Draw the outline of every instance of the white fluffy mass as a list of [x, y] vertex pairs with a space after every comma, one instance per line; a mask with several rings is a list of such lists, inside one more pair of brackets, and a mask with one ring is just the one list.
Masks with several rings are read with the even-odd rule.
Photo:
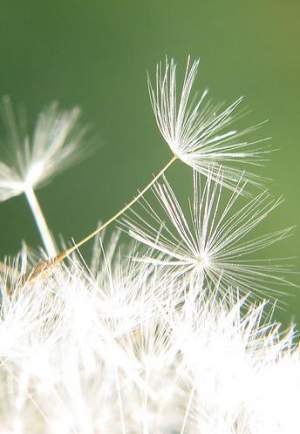
[[198, 287], [199, 283], [185, 278], [181, 282], [152, 265], [125, 258], [136, 256], [135, 246], [126, 251], [119, 250], [115, 242], [105, 249], [110, 253], [104, 255], [101, 241], [97, 240], [91, 269], [74, 257], [65, 265], [58, 266], [48, 274], [26, 283], [20, 281], [16, 271], [31, 262], [24, 251], [14, 268], [9, 269], [1, 281], [2, 297], [0, 332], [1, 384], [0, 433], [47, 433], [51, 434], [88, 433], [186, 433], [219, 434], [296, 433], [298, 424], [297, 406], [300, 388], [300, 367], [299, 348], [293, 343], [294, 333], [292, 328], [283, 334], [271, 319], [272, 306], [266, 301], [249, 305], [247, 296], [240, 296], [237, 290], [228, 287], [227, 292]]

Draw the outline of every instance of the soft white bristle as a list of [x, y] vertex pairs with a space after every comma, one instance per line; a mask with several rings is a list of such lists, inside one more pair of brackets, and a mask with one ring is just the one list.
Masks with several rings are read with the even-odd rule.
[[69, 166], [81, 156], [80, 147], [85, 130], [77, 125], [80, 114], [80, 110], [76, 108], [69, 110], [61, 110], [57, 103], [52, 103], [40, 113], [35, 124], [33, 133], [31, 135], [24, 126], [23, 119], [18, 119], [16, 116], [9, 98], [5, 97], [2, 101], [2, 111], [3, 117], [7, 131], [6, 137], [2, 137], [1, 141], [10, 149], [8, 161], [0, 161], [0, 200], [6, 200], [13, 196], [18, 195], [28, 188], [35, 188], [51, 180], [55, 175]]
[[[136, 241], [151, 249], [151, 254], [137, 255], [136, 260], [162, 267], [174, 277], [196, 279], [204, 282], [204, 286], [221, 287], [226, 291], [229, 286], [234, 286], [247, 291], [252, 290], [263, 296], [268, 291], [276, 292], [276, 284], [288, 285], [283, 276], [286, 271], [283, 267], [279, 267], [267, 260], [255, 258], [251, 259], [252, 255], [287, 237], [292, 232], [290, 228], [252, 238], [251, 235], [259, 224], [276, 208], [281, 201], [272, 199], [268, 192], [263, 192], [251, 199], [244, 199], [240, 193], [245, 188], [245, 183], [241, 178], [234, 191], [225, 196], [221, 186], [223, 181], [218, 182], [213, 173], [209, 174], [205, 182], [201, 182], [198, 172], [194, 171], [193, 194], [193, 202], [190, 207], [191, 215], [186, 215], [170, 185], [165, 178], [154, 186], [154, 193], [164, 213], [157, 212], [155, 206], [145, 201], [140, 213], [132, 210], [122, 221], [122, 225]], [[219, 172], [218, 178], [222, 178], [223, 174]]]
[[[12, 276], [1, 283], [14, 282], [14, 293], [9, 298], [3, 290], [0, 327], [1, 389], [0, 428], [14, 434], [25, 433], [96, 433], [103, 430], [108, 433], [122, 432], [141, 433], [149, 432], [174, 433], [230, 433], [238, 434], [268, 432], [282, 425], [284, 429], [273, 432], [292, 434], [296, 415], [294, 402], [286, 409], [287, 401], [295, 400], [299, 385], [299, 354], [293, 343], [294, 335], [293, 328], [282, 337], [278, 326], [270, 321], [267, 301], [252, 305], [248, 298], [239, 296], [239, 291], [215, 287], [214, 291], [208, 290], [195, 281], [182, 291], [178, 290], [178, 283], [171, 276], [149, 264], [137, 263], [115, 253], [109, 258], [104, 256], [100, 245], [94, 252], [96, 262], [101, 264], [96, 274], [91, 273], [74, 255], [68, 266], [57, 266], [51, 273], [25, 285], [17, 282], [16, 277]], [[127, 258], [136, 254], [134, 250], [126, 253]], [[273, 414], [273, 405], [282, 410]], [[21, 260], [30, 262], [23, 252]], [[291, 380], [285, 382], [285, 371]]]
[[[165, 66], [160, 63], [156, 70], [156, 82], [153, 86], [149, 77], [148, 84], [151, 103], [159, 130], [175, 156], [205, 176], [209, 175], [229, 188], [234, 188], [242, 172], [246, 172], [247, 179], [252, 183], [258, 185], [262, 182], [258, 176], [238, 166], [242, 165], [261, 164], [269, 150], [266, 146], [258, 147], [257, 145], [265, 140], [249, 142], [242, 139], [245, 135], [254, 131], [256, 127], [240, 131], [230, 128], [236, 117], [238, 117], [237, 111], [243, 99], [239, 98], [225, 109], [220, 106], [214, 106], [207, 99], [207, 89], [203, 92], [201, 97], [195, 101], [191, 94], [194, 82], [197, 75], [199, 60], [192, 61], [189, 56], [187, 63], [184, 79], [181, 88], [178, 92], [177, 74], [175, 61], [166, 59]], [[218, 175], [220, 167], [222, 165], [223, 175], [222, 179]]]

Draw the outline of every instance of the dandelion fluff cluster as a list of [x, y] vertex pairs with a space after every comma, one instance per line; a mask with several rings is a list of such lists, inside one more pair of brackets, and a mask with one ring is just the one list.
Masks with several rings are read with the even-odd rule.
[[[0, 265], [1, 304], [0, 309], [0, 434], [98, 434], [102, 433], [143, 434], [157, 433], [166, 434], [298, 434], [298, 403], [300, 392], [300, 357], [296, 329], [292, 326], [285, 331], [272, 319], [276, 304], [275, 295], [288, 285], [286, 269], [277, 262], [265, 260], [267, 248], [290, 234], [290, 228], [263, 235], [256, 234], [256, 229], [280, 203], [265, 190], [249, 195], [247, 186], [260, 183], [258, 178], [236, 165], [258, 162], [268, 150], [255, 148], [256, 143], [239, 140], [247, 133], [229, 129], [240, 99], [225, 109], [205, 103], [206, 91], [198, 101], [190, 103], [190, 95], [199, 64], [189, 59], [179, 98], [175, 62], [167, 60], [165, 67], [158, 65], [155, 86], [149, 83], [150, 97], [158, 126], [172, 153], [170, 161], [139, 194], [113, 217], [71, 248], [60, 252], [39, 205], [35, 189], [49, 180], [59, 171], [72, 163], [82, 152], [85, 129], [77, 125], [78, 110], [62, 111], [54, 104], [40, 114], [33, 135], [24, 132], [7, 99], [3, 103], [8, 129], [5, 145], [13, 158], [0, 163], [0, 199], [4, 201], [21, 193], [25, 193], [44, 246], [33, 250], [24, 242], [16, 257], [5, 259]], [[188, 214], [163, 173], [176, 161], [181, 161], [193, 168], [193, 199]], [[94, 237], [92, 259], [89, 265], [80, 255], [79, 246]], [[120, 228], [107, 237], [102, 230], [119, 217]], [[123, 232], [129, 234], [131, 241], [123, 244]]]

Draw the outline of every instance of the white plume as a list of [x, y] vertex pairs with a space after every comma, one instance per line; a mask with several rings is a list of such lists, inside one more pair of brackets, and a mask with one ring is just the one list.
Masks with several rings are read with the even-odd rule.
[[[234, 189], [241, 175], [242, 171], [238, 164], [251, 165], [260, 165], [270, 151], [266, 146], [256, 146], [265, 140], [249, 142], [241, 138], [247, 134], [254, 131], [256, 127], [251, 128], [241, 131], [231, 129], [231, 125], [238, 116], [237, 111], [243, 99], [239, 98], [225, 109], [222, 105], [214, 106], [207, 99], [208, 90], [206, 89], [197, 101], [191, 94], [193, 85], [196, 77], [199, 64], [199, 60], [191, 61], [189, 56], [182, 86], [178, 93], [178, 85], [176, 73], [176, 64], [173, 58], [169, 61], [166, 57], [165, 68], [161, 63], [156, 66], [156, 82], [153, 86], [149, 77], [148, 80], [149, 93], [158, 128], [174, 155], [186, 164], [197, 170], [200, 174], [213, 176], [215, 180], [222, 181], [223, 185]], [[244, 167], [244, 171], [248, 180], [257, 185], [261, 184], [261, 179], [256, 175], [248, 171]], [[223, 172], [223, 178], [218, 176], [221, 165]]]
[[0, 202], [20, 194], [27, 188], [35, 188], [49, 181], [53, 176], [69, 166], [80, 157], [79, 148], [85, 130], [77, 125], [80, 113], [78, 107], [68, 111], [61, 110], [57, 103], [52, 103], [39, 114], [32, 135], [27, 130], [24, 115], [17, 118], [8, 97], [4, 97], [2, 101], [2, 113], [7, 132], [6, 136], [2, 138], [2, 148], [6, 147], [7, 161], [0, 161]]
[[150, 256], [146, 253], [135, 260], [152, 263], [162, 267], [178, 278], [188, 274], [190, 278], [204, 280], [205, 284], [214, 288], [218, 286], [226, 292], [228, 287], [233, 286], [248, 291], [253, 290], [262, 296], [269, 290], [276, 294], [276, 284], [287, 285], [284, 275], [288, 270], [263, 258], [259, 259], [253, 255], [290, 235], [291, 228], [255, 237], [251, 236], [259, 224], [280, 204], [281, 200], [274, 200], [266, 190], [251, 199], [245, 199], [241, 193], [246, 185], [241, 178], [237, 184], [235, 191], [231, 192], [222, 191], [222, 173], [220, 172], [216, 180], [213, 174], [209, 173], [204, 183], [194, 170], [193, 187], [193, 201], [190, 205], [190, 215], [186, 215], [175, 194], [165, 177], [153, 187], [153, 191], [163, 213], [153, 204], [146, 200], [142, 203], [140, 213], [131, 209], [122, 221], [122, 225], [136, 241], [148, 247], [151, 251]]

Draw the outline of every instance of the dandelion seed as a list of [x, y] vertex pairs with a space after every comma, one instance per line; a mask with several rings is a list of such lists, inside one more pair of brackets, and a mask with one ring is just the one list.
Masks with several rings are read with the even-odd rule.
[[5, 97], [2, 103], [2, 111], [7, 133], [5, 140], [5, 146], [9, 148], [7, 162], [0, 161], [0, 201], [5, 201], [12, 197], [24, 193], [32, 212], [49, 257], [54, 257], [57, 253], [54, 240], [48, 227], [34, 190], [49, 182], [54, 176], [74, 163], [82, 154], [82, 149], [79, 150], [85, 130], [78, 127], [79, 109], [75, 108], [69, 111], [61, 111], [57, 104], [53, 103], [40, 114], [37, 120], [33, 134], [30, 136], [24, 124], [24, 118], [17, 119], [9, 98]]
[[144, 255], [136, 260], [159, 265], [170, 271], [174, 277], [188, 276], [202, 280], [204, 287], [208, 285], [214, 287], [219, 285], [224, 289], [231, 286], [256, 291], [263, 294], [266, 290], [275, 291], [271, 284], [288, 284], [282, 275], [286, 270], [271, 264], [266, 260], [250, 259], [252, 254], [268, 247], [274, 243], [287, 237], [291, 233], [291, 228], [286, 229], [251, 239], [247, 236], [277, 207], [281, 200], [273, 200], [266, 191], [248, 201], [235, 212], [234, 207], [240, 198], [240, 194], [245, 187], [245, 183], [241, 180], [224, 204], [222, 194], [222, 176], [219, 172], [220, 180], [214, 181], [216, 175], [210, 174], [204, 184], [195, 170], [193, 188], [194, 194], [190, 220], [185, 214], [173, 190], [165, 178], [154, 186], [154, 192], [164, 212], [166, 219], [156, 212], [153, 206], [145, 201], [144, 209], [149, 220], [142, 214], [132, 210], [121, 222], [122, 226], [137, 241], [152, 249], [152, 256]]

